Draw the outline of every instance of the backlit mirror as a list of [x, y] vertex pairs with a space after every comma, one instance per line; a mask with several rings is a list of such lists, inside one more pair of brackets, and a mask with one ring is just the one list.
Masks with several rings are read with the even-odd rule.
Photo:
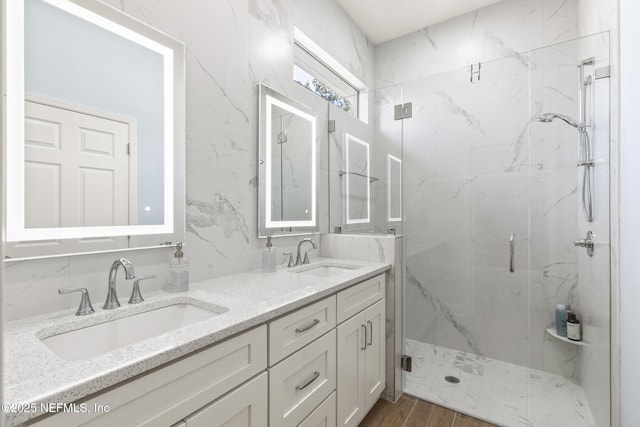
[[316, 174], [317, 166], [317, 141], [316, 116], [310, 108], [262, 84], [259, 88], [260, 105], [259, 118], [259, 236], [307, 233], [318, 231]]
[[402, 164], [402, 160], [390, 154], [387, 154], [387, 220], [390, 222], [401, 221], [401, 184]]
[[181, 43], [101, 2], [82, 0], [12, 0], [6, 2], [5, 84], [6, 162], [6, 233], [5, 254], [12, 258], [34, 257], [154, 246], [184, 240], [184, 47]]
[[370, 147], [368, 143], [345, 132], [345, 169], [344, 173], [345, 179], [345, 194], [346, 218], [345, 223], [349, 224], [370, 223], [370, 203], [371, 199], [370, 186], [371, 179], [370, 172]]

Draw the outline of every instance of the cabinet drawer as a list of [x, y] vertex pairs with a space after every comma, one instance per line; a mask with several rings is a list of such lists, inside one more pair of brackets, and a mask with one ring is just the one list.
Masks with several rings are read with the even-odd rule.
[[229, 426], [238, 427], [267, 427], [268, 409], [267, 399], [268, 383], [267, 373], [264, 373], [253, 380], [186, 418], [186, 427], [225, 427]]
[[281, 360], [327, 332], [336, 326], [336, 301], [335, 296], [331, 296], [309, 306], [298, 310], [281, 318], [269, 323], [269, 365], [273, 366]]
[[127, 425], [146, 426], [171, 425], [216, 399], [231, 389], [266, 369], [267, 347], [266, 326], [262, 326], [163, 367], [83, 401], [90, 409], [97, 405], [107, 405], [111, 409], [107, 413], [62, 413], [39, 420], [34, 424], [40, 426], [104, 426]]
[[330, 394], [335, 390], [336, 380], [336, 333], [334, 328], [333, 330], [281, 362], [269, 370], [270, 426], [296, 426], [306, 417]]
[[369, 306], [384, 297], [385, 293], [385, 274], [380, 274], [342, 291], [337, 294], [337, 323], [341, 323]]
[[336, 427], [336, 392], [333, 392], [328, 398], [305, 419], [298, 427]]

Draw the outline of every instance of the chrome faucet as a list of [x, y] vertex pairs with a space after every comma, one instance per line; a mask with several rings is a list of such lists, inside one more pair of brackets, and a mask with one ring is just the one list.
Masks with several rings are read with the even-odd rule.
[[305, 252], [304, 256], [304, 260], [301, 259], [301, 246], [306, 242], [312, 243], [311, 244], [313, 249], [316, 249], [317, 247], [313, 240], [308, 238], [307, 238], [300, 241], [297, 247], [296, 266], [304, 264], [309, 264], [310, 262], [308, 256], [308, 251]]
[[111, 266], [109, 273], [108, 288], [108, 293], [103, 309], [114, 309], [120, 306], [117, 296], [116, 289], [116, 276], [119, 265], [123, 267], [125, 274], [125, 279], [130, 280], [135, 278], [134, 269], [130, 261], [124, 258], [116, 259]]

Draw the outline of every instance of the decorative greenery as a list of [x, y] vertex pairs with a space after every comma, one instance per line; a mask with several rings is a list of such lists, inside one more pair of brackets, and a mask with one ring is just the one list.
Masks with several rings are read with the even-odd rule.
[[347, 112], [351, 113], [352, 109], [352, 103], [343, 96], [342, 96], [332, 89], [327, 86], [316, 78], [314, 78], [310, 85], [308, 81], [304, 86], [311, 90], [326, 100], [337, 106], [339, 108]]

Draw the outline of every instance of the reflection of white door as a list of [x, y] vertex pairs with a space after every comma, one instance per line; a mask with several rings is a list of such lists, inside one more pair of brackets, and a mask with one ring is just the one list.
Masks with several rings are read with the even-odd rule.
[[128, 154], [129, 132], [127, 124], [120, 122], [38, 103], [25, 102], [25, 190], [26, 194], [25, 223], [26, 228], [129, 225], [129, 158]]
[[[130, 155], [134, 123], [83, 112], [75, 106], [70, 108], [29, 101], [25, 101], [25, 227], [33, 228], [127, 225], [136, 223], [136, 195], [135, 162]], [[16, 256], [29, 256], [28, 247], [53, 245], [70, 252], [108, 249], [126, 242], [127, 237], [109, 238], [19, 243], [15, 246], [21, 253]]]

